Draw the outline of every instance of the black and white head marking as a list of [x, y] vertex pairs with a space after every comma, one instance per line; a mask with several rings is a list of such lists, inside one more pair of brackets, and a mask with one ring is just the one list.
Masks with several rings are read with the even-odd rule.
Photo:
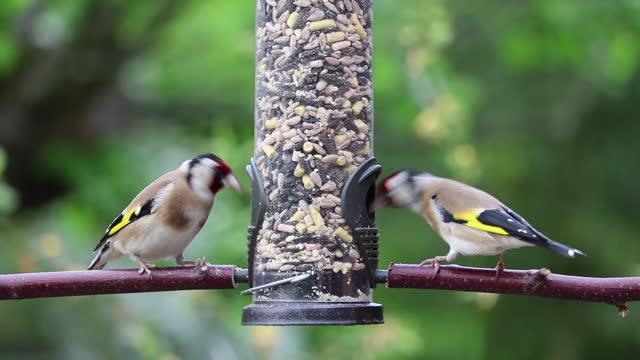
[[415, 181], [415, 177], [420, 173], [412, 170], [401, 170], [386, 177], [380, 185], [380, 194], [386, 197], [390, 205], [396, 207], [407, 207], [411, 208], [419, 202], [421, 191], [418, 187]]
[[212, 198], [215, 193], [222, 187], [222, 182], [225, 177], [231, 173], [231, 169], [222, 159], [215, 155], [209, 153], [198, 156], [190, 160], [184, 162], [182, 166], [186, 172], [187, 181], [191, 189], [201, 197], [207, 199]]

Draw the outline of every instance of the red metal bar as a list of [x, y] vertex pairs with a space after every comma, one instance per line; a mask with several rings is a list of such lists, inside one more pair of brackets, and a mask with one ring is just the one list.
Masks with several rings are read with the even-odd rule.
[[386, 286], [390, 288], [412, 288], [497, 293], [583, 301], [600, 302], [618, 306], [621, 312], [625, 311], [624, 302], [640, 300], [640, 278], [636, 277], [606, 278], [595, 278], [561, 275], [549, 273], [545, 275], [537, 270], [505, 270], [497, 279], [495, 270], [488, 269], [464, 267], [453, 265], [441, 266], [439, 273], [435, 274], [434, 268], [430, 266], [390, 264]]
[[7, 300], [70, 296], [166, 291], [202, 289], [232, 289], [236, 287], [234, 276], [237, 266], [229, 265], [209, 265], [205, 268], [183, 267], [162, 268], [152, 269], [152, 276], [146, 275], [139, 275], [135, 269], [126, 270], [72, 271], [14, 274], [0, 275], [0, 300]]

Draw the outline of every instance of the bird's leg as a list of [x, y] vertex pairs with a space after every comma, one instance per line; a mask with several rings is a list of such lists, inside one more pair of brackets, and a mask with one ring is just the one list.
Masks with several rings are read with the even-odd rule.
[[195, 265], [195, 261], [193, 260], [184, 260], [183, 254], [179, 254], [175, 259], [176, 263], [180, 266], [190, 266]]
[[451, 248], [447, 255], [445, 256], [437, 256], [433, 258], [424, 260], [419, 264], [422, 266], [426, 264], [434, 265], [435, 273], [437, 275], [440, 269], [440, 262], [442, 261], [451, 262], [455, 260], [458, 255], [457, 251]]
[[156, 266], [152, 264], [145, 262], [140, 256], [136, 255], [134, 255], [136, 259], [140, 266], [139, 270], [138, 268], [138, 272], [141, 276], [142, 275], [146, 272], [151, 277], [151, 273], [150, 268], [155, 268]]
[[180, 266], [189, 266], [202, 267], [206, 265], [206, 258], [204, 257], [199, 258], [196, 260], [184, 260], [183, 254], [181, 254], [176, 257], [176, 263]]
[[495, 268], [496, 272], [495, 279], [496, 279], [501, 275], [505, 268], [503, 258], [503, 254], [500, 254], [499, 256], [499, 260]]

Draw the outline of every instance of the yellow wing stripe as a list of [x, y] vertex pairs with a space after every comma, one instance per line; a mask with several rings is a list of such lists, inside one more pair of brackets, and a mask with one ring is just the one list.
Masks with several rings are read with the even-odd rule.
[[466, 221], [464, 225], [481, 230], [497, 234], [504, 235], [508, 235], [508, 232], [501, 228], [496, 226], [487, 225], [479, 221], [477, 218], [484, 210], [480, 209], [476, 209], [471, 211], [457, 213], [453, 214], [454, 219]]
[[134, 207], [123, 215], [121, 221], [115, 224], [110, 228], [108, 232], [108, 236], [112, 236], [127, 225], [132, 222], [132, 218], [133, 214], [137, 212], [139, 207]]

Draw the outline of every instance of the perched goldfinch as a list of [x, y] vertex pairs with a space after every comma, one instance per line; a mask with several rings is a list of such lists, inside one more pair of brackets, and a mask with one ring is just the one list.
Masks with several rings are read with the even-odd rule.
[[580, 250], [555, 242], [534, 228], [522, 217], [490, 194], [460, 182], [410, 170], [403, 170], [392, 174], [382, 180], [372, 210], [386, 206], [409, 208], [423, 217], [450, 247], [448, 254], [424, 260], [421, 264], [432, 264], [438, 272], [441, 261], [451, 262], [459, 255], [499, 255], [500, 259], [496, 267], [496, 276], [504, 269], [503, 254], [507, 250], [534, 245], [549, 249], [561, 255], [573, 258], [576, 254], [585, 255]]
[[240, 187], [229, 166], [220, 158], [212, 154], [203, 154], [185, 162], [177, 169], [165, 174], [143, 189], [111, 224], [94, 250], [97, 254], [89, 266], [89, 270], [101, 269], [110, 261], [125, 255], [138, 262], [140, 274], [151, 273], [149, 269], [155, 266], [147, 261], [164, 258], [174, 258], [179, 265], [204, 264], [204, 258], [194, 261], [183, 260], [183, 252], [206, 222], [213, 204], [215, 194], [224, 186], [240, 192]]

